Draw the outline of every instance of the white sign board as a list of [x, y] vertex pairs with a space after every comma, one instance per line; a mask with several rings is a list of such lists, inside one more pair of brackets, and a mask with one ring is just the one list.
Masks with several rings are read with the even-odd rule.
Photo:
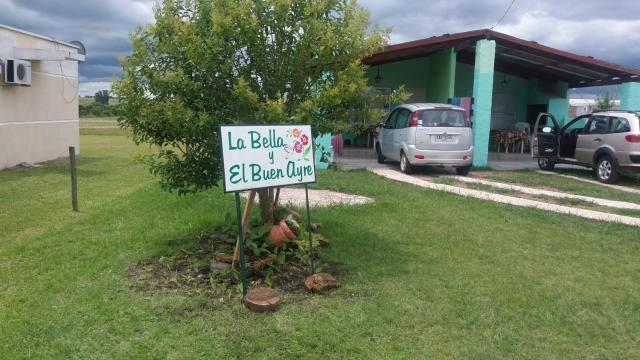
[[220, 130], [223, 161], [224, 179], [224, 192], [230, 192], [298, 184], [312, 183], [316, 181], [315, 166], [311, 127], [307, 125], [253, 125], [251, 126], [221, 126]]

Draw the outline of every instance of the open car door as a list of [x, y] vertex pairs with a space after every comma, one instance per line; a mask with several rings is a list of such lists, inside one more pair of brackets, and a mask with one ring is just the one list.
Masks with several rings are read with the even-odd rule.
[[[555, 118], [552, 114], [543, 112], [538, 115], [533, 129], [532, 148], [532, 157], [545, 158], [557, 157], [559, 153], [559, 138], [560, 128]], [[553, 126], [549, 126], [548, 121], [550, 119]]]

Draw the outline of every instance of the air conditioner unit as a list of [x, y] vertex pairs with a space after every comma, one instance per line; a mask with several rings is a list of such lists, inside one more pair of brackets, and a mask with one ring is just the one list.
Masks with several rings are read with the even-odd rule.
[[31, 86], [31, 62], [22, 60], [12, 59], [6, 59], [4, 62], [4, 85], [12, 85]]

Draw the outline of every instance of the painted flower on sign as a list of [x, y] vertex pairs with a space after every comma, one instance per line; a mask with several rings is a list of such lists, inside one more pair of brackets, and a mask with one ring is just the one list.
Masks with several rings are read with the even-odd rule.
[[286, 130], [286, 137], [291, 139], [291, 143], [284, 146], [284, 149], [287, 154], [286, 156], [287, 160], [293, 156], [299, 161], [312, 161], [310, 156], [313, 152], [313, 148], [310, 138], [311, 134], [306, 134], [298, 128], [294, 128]]

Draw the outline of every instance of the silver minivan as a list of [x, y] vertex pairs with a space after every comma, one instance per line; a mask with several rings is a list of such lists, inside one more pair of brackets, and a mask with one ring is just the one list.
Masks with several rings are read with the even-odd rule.
[[544, 170], [553, 170], [556, 164], [565, 164], [578, 165], [594, 169], [594, 174], [599, 181], [605, 183], [615, 183], [624, 172], [640, 172], [640, 112], [632, 111], [602, 111], [577, 117], [561, 127], [553, 115], [549, 113], [540, 113], [534, 127], [532, 155], [537, 158], [539, 167]]
[[463, 108], [446, 104], [417, 103], [401, 105], [395, 108], [380, 125], [376, 145], [376, 150], [379, 164], [388, 159], [400, 162], [400, 170], [405, 173], [410, 173], [415, 166], [449, 166], [454, 167], [459, 175], [467, 175], [472, 165], [473, 143], [472, 137], [471, 124]]

